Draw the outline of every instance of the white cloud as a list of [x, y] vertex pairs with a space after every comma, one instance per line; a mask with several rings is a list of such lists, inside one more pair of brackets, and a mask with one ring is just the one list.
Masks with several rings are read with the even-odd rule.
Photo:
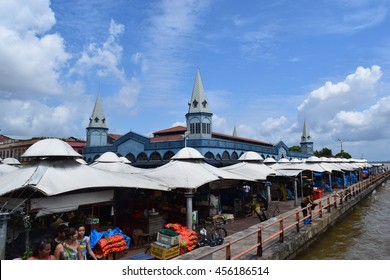
[[0, 25], [8, 27], [18, 33], [24, 34], [29, 33], [38, 34], [42, 34], [48, 31], [55, 23], [55, 19], [53, 11], [49, 8], [50, 2], [49, 0], [31, 0], [27, 1], [23, 0], [2, 0], [0, 3]]
[[299, 111], [307, 116], [313, 126], [319, 131], [324, 132], [331, 129], [330, 123], [340, 111], [348, 111], [358, 109], [363, 107], [367, 107], [376, 95], [376, 87], [378, 82], [382, 75], [382, 73], [379, 66], [373, 66], [369, 68], [358, 67], [355, 73], [348, 75], [344, 81], [335, 84], [330, 81], [326, 82], [324, 86], [312, 91], [309, 95], [298, 108]]
[[77, 73], [78, 75], [95, 76], [105, 77], [111, 75], [123, 82], [126, 80], [125, 74], [123, 69], [120, 65], [122, 56], [123, 48], [118, 42], [118, 38], [124, 31], [124, 26], [115, 22], [114, 20], [111, 20], [109, 28], [109, 35], [106, 41], [99, 46], [98, 44], [94, 43], [89, 44], [81, 56], [76, 63], [75, 67], [71, 70], [71, 74]]
[[51, 95], [61, 93], [61, 86], [59, 80], [59, 70], [66, 63], [70, 56], [65, 50], [63, 40], [59, 34], [47, 34], [55, 22], [53, 13], [49, 6], [47, 1], [0, 1], [0, 92], [9, 96], [32, 94], [42, 94]]

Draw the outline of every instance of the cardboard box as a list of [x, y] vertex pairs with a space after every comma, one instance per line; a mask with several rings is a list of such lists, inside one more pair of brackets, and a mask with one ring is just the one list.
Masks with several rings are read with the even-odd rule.
[[151, 255], [156, 258], [159, 259], [165, 260], [178, 256], [180, 253], [180, 249], [178, 245], [174, 246], [170, 248], [164, 248], [159, 246], [154, 243], [152, 244], [151, 245]]
[[179, 243], [180, 235], [178, 234], [174, 236], [173, 236], [167, 234], [163, 234], [165, 233], [161, 231], [157, 233], [157, 241], [162, 243], [167, 244], [172, 246], [180, 244]]

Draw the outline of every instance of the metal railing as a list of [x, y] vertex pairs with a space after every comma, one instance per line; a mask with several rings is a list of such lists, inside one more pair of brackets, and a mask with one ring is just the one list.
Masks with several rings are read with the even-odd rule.
[[[289, 211], [287, 215], [279, 217], [277, 220], [260, 227], [256, 230], [240, 237], [240, 238], [234, 240], [226, 243], [203, 254], [198, 256], [197, 259], [202, 259], [209, 258], [212, 254], [225, 249], [225, 260], [236, 260], [256, 249], [257, 250], [256, 255], [261, 258], [266, 247], [278, 242], [283, 243], [286, 233], [295, 231], [299, 232], [302, 227], [305, 226], [304, 221], [309, 217], [314, 220], [323, 216], [324, 211], [330, 213], [332, 208], [336, 209], [345, 202], [362, 193], [370, 187], [383, 181], [386, 177], [388, 178], [390, 174], [389, 172], [378, 175], [369, 177], [369, 178], [351, 185], [345, 189], [339, 190], [325, 196], [316, 200], [318, 208], [313, 210], [311, 209], [311, 205], [307, 206], [307, 207]], [[233, 256], [232, 255], [232, 246], [241, 247], [238, 242], [256, 235], [257, 235], [256, 240], [258, 241], [251, 246], [242, 251], [238, 248], [239, 253]], [[307, 209], [308, 213], [308, 216], [303, 216], [302, 211]], [[264, 233], [268, 230], [268, 234]]]

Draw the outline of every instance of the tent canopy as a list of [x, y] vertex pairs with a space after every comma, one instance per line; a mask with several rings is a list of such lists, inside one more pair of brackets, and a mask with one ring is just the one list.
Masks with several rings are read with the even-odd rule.
[[154, 180], [147, 179], [135, 174], [125, 174], [109, 172], [90, 167], [79, 163], [73, 159], [58, 159], [56, 160], [43, 160], [39, 161], [34, 164], [20, 168], [4, 175], [0, 176], [0, 195], [8, 193], [25, 187], [29, 187], [37, 190], [48, 196], [69, 192], [82, 189], [108, 187], [140, 188], [144, 189], [163, 190], [169, 190], [169, 188]]
[[100, 203], [111, 202], [114, 200], [114, 190], [105, 190], [107, 191], [89, 192], [83, 193], [53, 196], [49, 197], [35, 198], [30, 200], [30, 211], [38, 211], [37, 217], [50, 214], [65, 212], [76, 210], [81, 206], [84, 205], [96, 204]]
[[151, 170], [147, 170], [140, 174], [152, 179], [161, 181], [163, 184], [172, 188], [176, 188], [195, 189], [207, 183], [219, 180], [244, 180], [248, 181], [253, 179], [230, 172], [213, 166], [205, 162], [203, 157], [195, 148], [185, 147], [179, 151], [176, 155], [171, 158], [171, 161], [164, 165]]

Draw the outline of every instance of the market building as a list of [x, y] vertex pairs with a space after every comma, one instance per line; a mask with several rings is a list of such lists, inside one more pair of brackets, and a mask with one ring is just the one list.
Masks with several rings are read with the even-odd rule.
[[205, 157], [207, 162], [219, 167], [229, 165], [236, 162], [241, 155], [248, 151], [258, 152], [264, 159], [269, 157], [278, 160], [282, 158], [293, 159], [293, 158], [304, 159], [313, 155], [313, 143], [305, 121], [300, 144], [302, 152], [291, 152], [282, 140], [276, 145], [254, 139], [250, 139], [237, 136], [236, 129], [229, 135], [213, 131], [213, 114], [209, 109], [209, 103], [205, 93], [199, 69], [198, 68], [196, 75], [189, 106], [188, 112], [185, 116], [186, 120], [186, 127], [182, 126], [172, 127], [155, 132], [151, 138], [131, 131], [122, 136], [110, 134], [100, 97], [98, 95], [87, 129], [87, 139], [83, 154], [85, 161], [91, 163], [104, 153], [109, 151], [125, 157], [131, 161], [134, 165], [142, 167], [154, 167], [163, 165], [182, 148], [187, 147], [195, 148]]

